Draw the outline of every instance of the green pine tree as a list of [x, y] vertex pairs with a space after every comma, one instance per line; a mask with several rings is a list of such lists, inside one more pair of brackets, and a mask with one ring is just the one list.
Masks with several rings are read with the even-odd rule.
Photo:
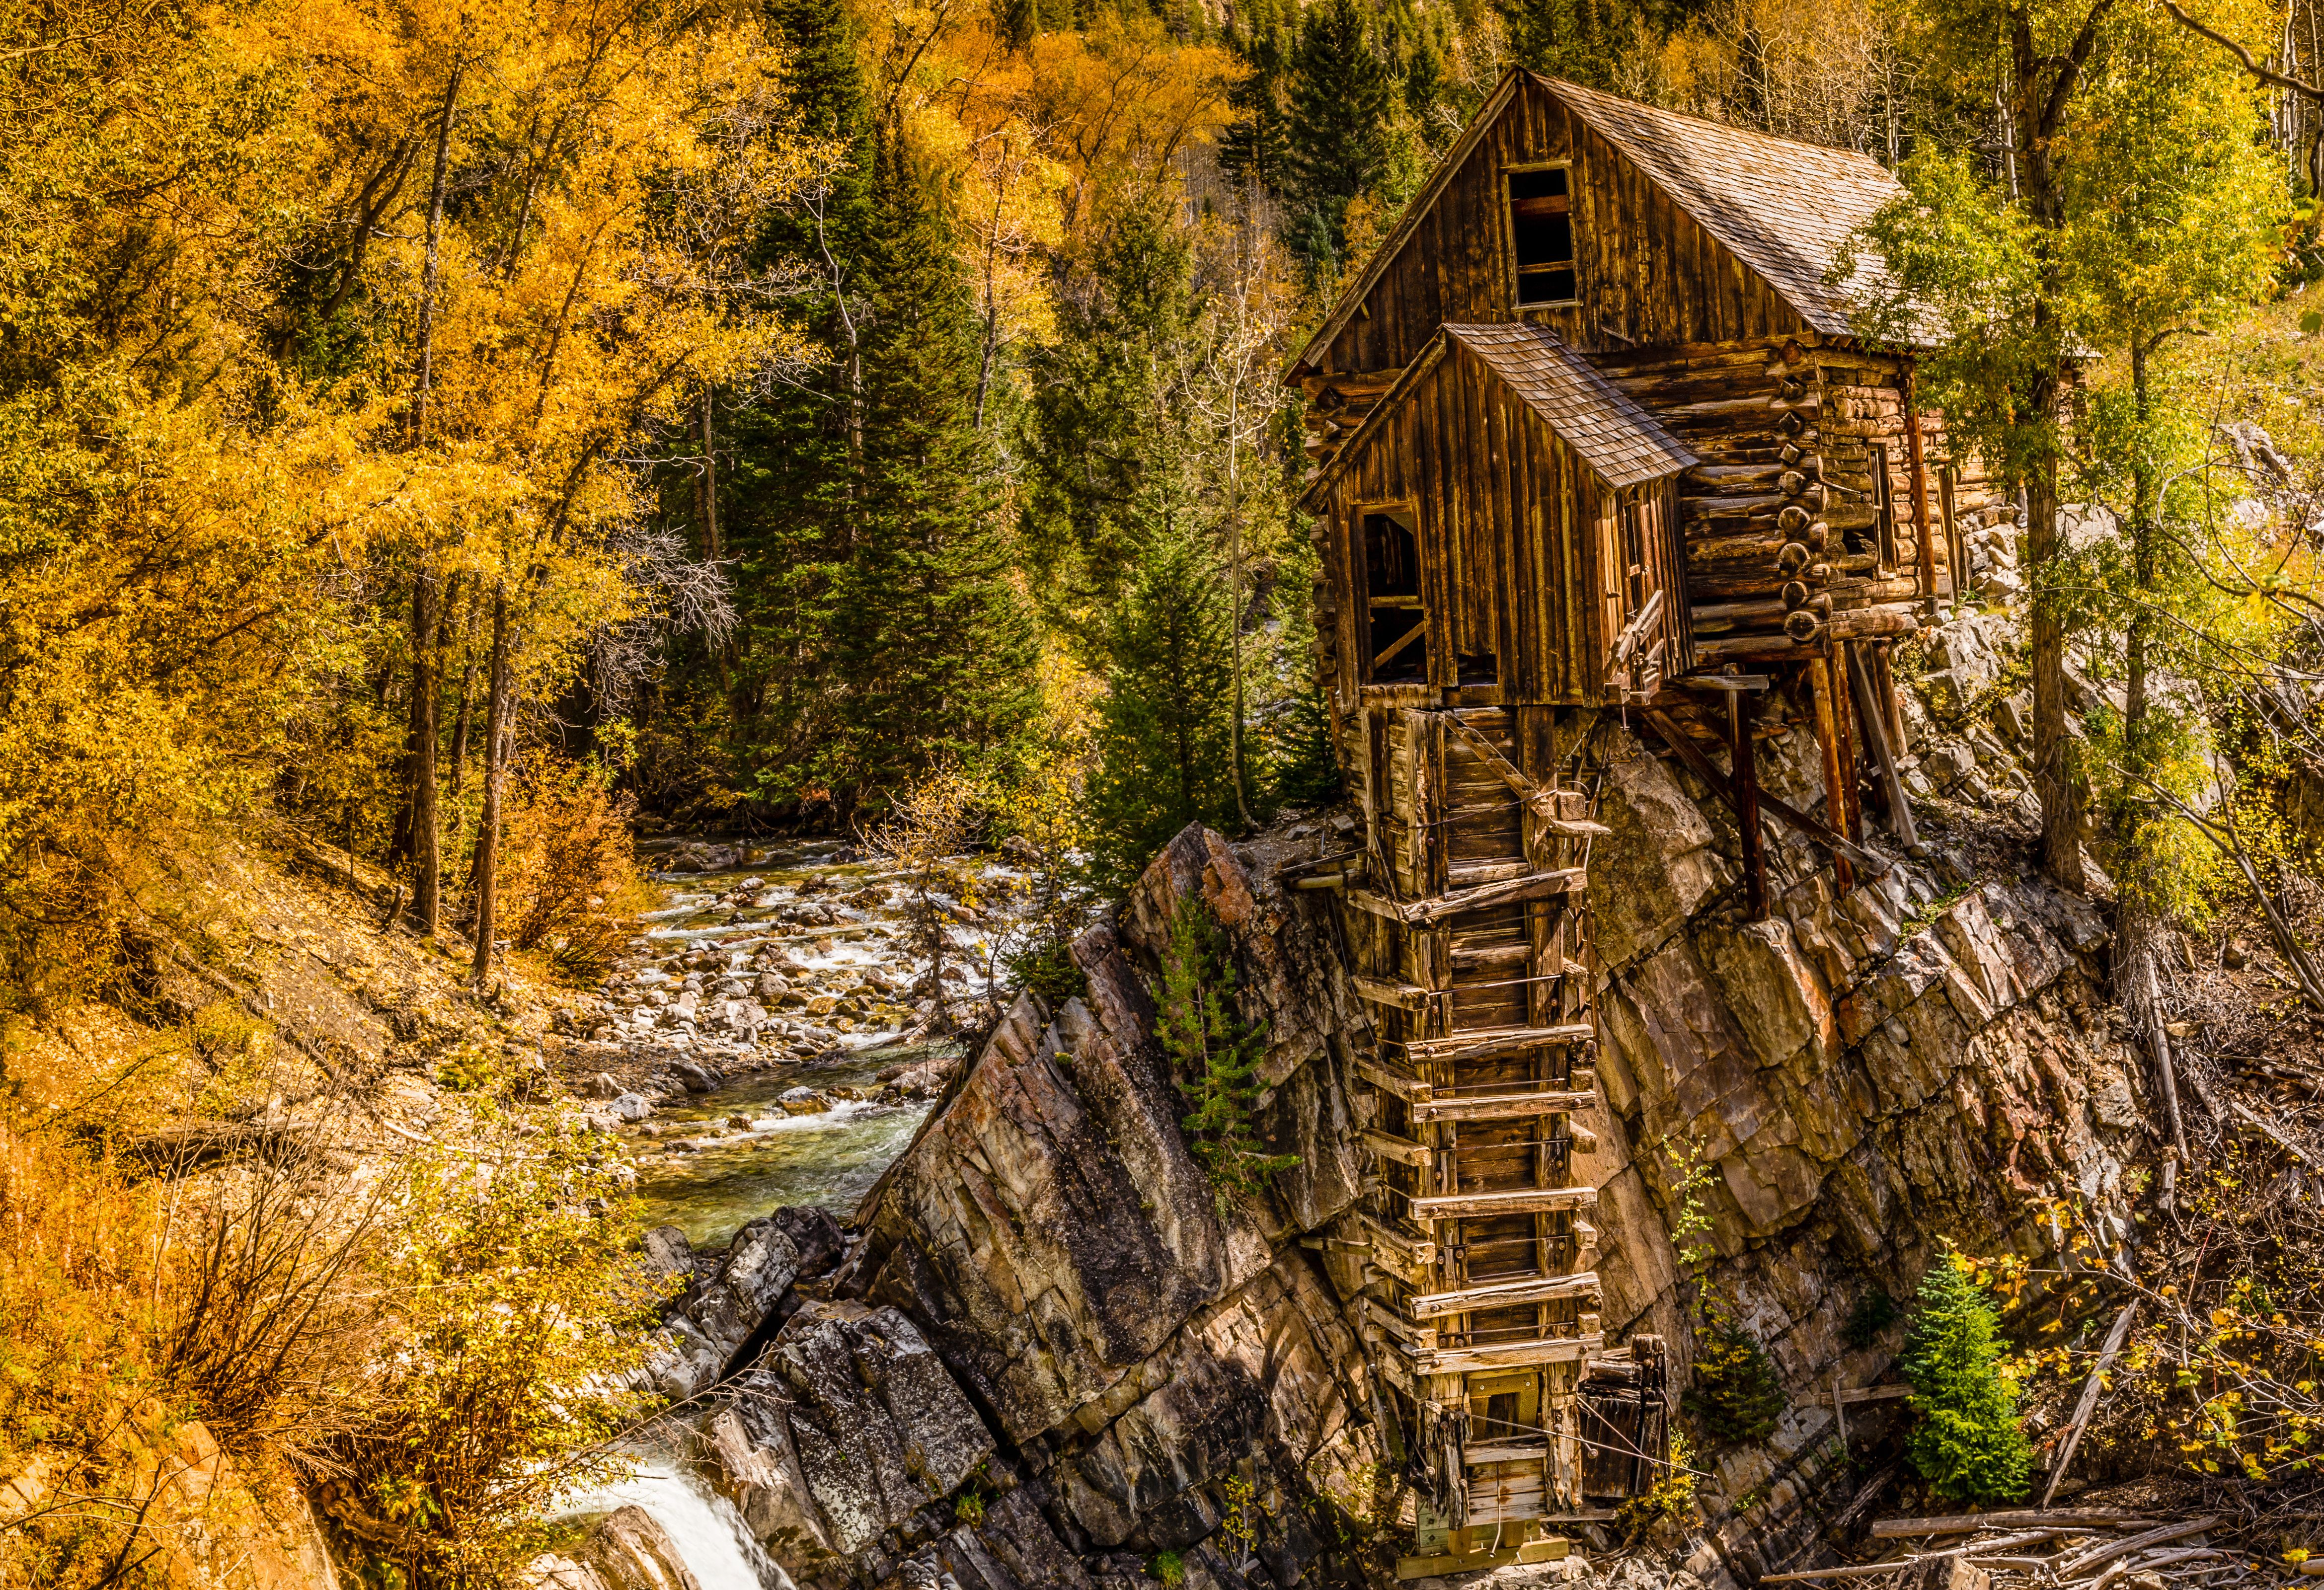
[[1194, 1107], [1182, 1123], [1194, 1153], [1205, 1166], [1222, 1198], [1229, 1190], [1257, 1194], [1277, 1173], [1300, 1163], [1297, 1154], [1268, 1153], [1251, 1125], [1249, 1112], [1260, 1089], [1254, 1072], [1264, 1053], [1265, 1023], [1247, 1024], [1235, 1010], [1236, 973], [1230, 947], [1210, 906], [1200, 896], [1182, 899], [1172, 917], [1157, 999], [1157, 1037], [1174, 1063], [1180, 1087]]
[[1988, 1293], [1973, 1281], [1961, 1259], [1949, 1253], [1931, 1265], [1919, 1288], [1916, 1315], [1903, 1361], [1919, 1420], [1907, 1438], [1906, 1454], [1922, 1478], [1944, 1500], [1964, 1503], [2014, 1499], [2024, 1492], [2031, 1466], [2031, 1449], [2016, 1416], [2016, 1385], [2002, 1370], [1996, 1315]]
[[1111, 611], [1103, 642], [1107, 697], [1099, 705], [1099, 764], [1089, 785], [1094, 873], [1101, 887], [1124, 890], [1168, 841], [1190, 821], [1231, 829], [1235, 812], [1230, 769], [1231, 687], [1226, 593], [1204, 539], [1158, 513], [1152, 536], [1140, 556], [1131, 586]]
[[833, 666], [844, 700], [829, 756], [835, 795], [844, 806], [893, 788], [940, 761], [973, 763], [1004, 750], [1033, 713], [1038, 645], [1032, 613], [1012, 578], [1012, 551], [993, 491], [998, 462], [974, 418], [977, 348], [971, 298], [937, 180], [892, 128], [881, 137], [875, 162], [871, 235], [864, 257], [869, 298], [863, 344], [863, 433], [858, 538], [835, 584], [831, 626]]
[[1398, 86], [1360, 0], [1320, 0], [1305, 11], [1291, 65], [1290, 122], [1287, 135], [1291, 241], [1318, 273], [1337, 268], [1345, 244], [1345, 218], [1350, 203], [1388, 176], [1395, 151], [1392, 131]]
[[1230, 174], [1273, 193], [1281, 191], [1288, 176], [1289, 113], [1286, 99], [1297, 14], [1296, 5], [1260, 0], [1256, 5], [1238, 12], [1236, 31], [1229, 37], [1231, 50], [1249, 74], [1231, 87], [1228, 101], [1235, 115], [1220, 143], [1220, 163]]

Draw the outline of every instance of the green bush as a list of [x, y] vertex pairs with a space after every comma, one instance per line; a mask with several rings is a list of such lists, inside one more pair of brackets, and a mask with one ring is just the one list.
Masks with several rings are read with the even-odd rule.
[[1939, 1496], [1958, 1503], [2016, 1499], [2026, 1488], [2031, 1464], [2031, 1449], [2016, 1416], [2016, 1385], [2001, 1367], [2002, 1346], [1996, 1338], [1996, 1315], [1988, 1294], [1973, 1282], [1958, 1255], [1949, 1254], [1930, 1267], [1919, 1288], [1915, 1318], [1902, 1364], [1914, 1390], [1909, 1403], [1920, 1416], [1906, 1442], [1907, 1457]]
[[1715, 1292], [1705, 1292], [1697, 1330], [1692, 1387], [1683, 1400], [1683, 1408], [1713, 1444], [1727, 1445], [1762, 1439], [1772, 1433], [1787, 1403], [1775, 1366], [1764, 1347]]

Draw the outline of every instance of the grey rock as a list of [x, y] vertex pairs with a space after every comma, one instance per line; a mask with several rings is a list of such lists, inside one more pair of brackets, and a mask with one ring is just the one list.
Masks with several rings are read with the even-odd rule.
[[624, 1093], [612, 1100], [612, 1113], [623, 1122], [634, 1123], [645, 1120], [654, 1113], [653, 1104], [641, 1094]]
[[687, 1313], [724, 1361], [742, 1348], [776, 1307], [800, 1271], [799, 1250], [775, 1218], [764, 1217], [746, 1224], [733, 1240], [715, 1274], [687, 1304]]
[[657, 1275], [677, 1275], [693, 1278], [697, 1262], [688, 1241], [681, 1229], [674, 1226], [664, 1226], [647, 1230], [641, 1241], [646, 1269]]

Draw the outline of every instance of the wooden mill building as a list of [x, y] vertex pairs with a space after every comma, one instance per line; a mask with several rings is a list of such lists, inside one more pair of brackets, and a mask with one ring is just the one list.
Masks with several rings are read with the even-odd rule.
[[[1505, 78], [1289, 371], [1305, 394], [1313, 470], [1302, 502], [1317, 521], [1319, 663], [1342, 767], [1367, 814], [1363, 848], [1305, 880], [1344, 888], [1351, 944], [1380, 1041], [1357, 1090], [1380, 1174], [1367, 1204], [1366, 1317], [1426, 1494], [1409, 1575], [1562, 1551], [1555, 1527], [1652, 1484], [1665, 1451], [1666, 1381], [1660, 1342], [1608, 1343], [1600, 1328], [1589, 1136], [1571, 1118], [1594, 1098], [1593, 962], [1586, 899], [1600, 721], [1617, 712], [1656, 732], [1739, 812], [1752, 912], [1765, 911], [1760, 823], [1788, 821], [1830, 850], [1843, 889], [1861, 841], [1860, 782], [1904, 836], [1911, 824], [1887, 751], [1899, 731], [1886, 649], [1949, 596], [1969, 517], [1998, 511], [1915, 401], [1913, 355], [1867, 346], [1853, 332], [1856, 299], [1881, 286], [1877, 258], [1835, 280], [1849, 236], [1901, 190], [1871, 159], [1763, 136], [1514, 70]], [[1765, 795], [1745, 755], [1757, 695], [1775, 684], [1812, 713], [1827, 774], [1821, 819]]]

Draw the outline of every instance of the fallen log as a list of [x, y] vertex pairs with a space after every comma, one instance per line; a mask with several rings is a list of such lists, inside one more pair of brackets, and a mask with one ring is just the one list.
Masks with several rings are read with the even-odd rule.
[[1969, 1532], [1985, 1529], [2013, 1529], [2054, 1525], [2065, 1527], [2144, 1525], [2148, 1521], [2135, 1513], [2114, 1508], [2046, 1508], [1966, 1514], [1880, 1520], [1872, 1523], [1869, 1532], [1874, 1539], [1891, 1539]]

